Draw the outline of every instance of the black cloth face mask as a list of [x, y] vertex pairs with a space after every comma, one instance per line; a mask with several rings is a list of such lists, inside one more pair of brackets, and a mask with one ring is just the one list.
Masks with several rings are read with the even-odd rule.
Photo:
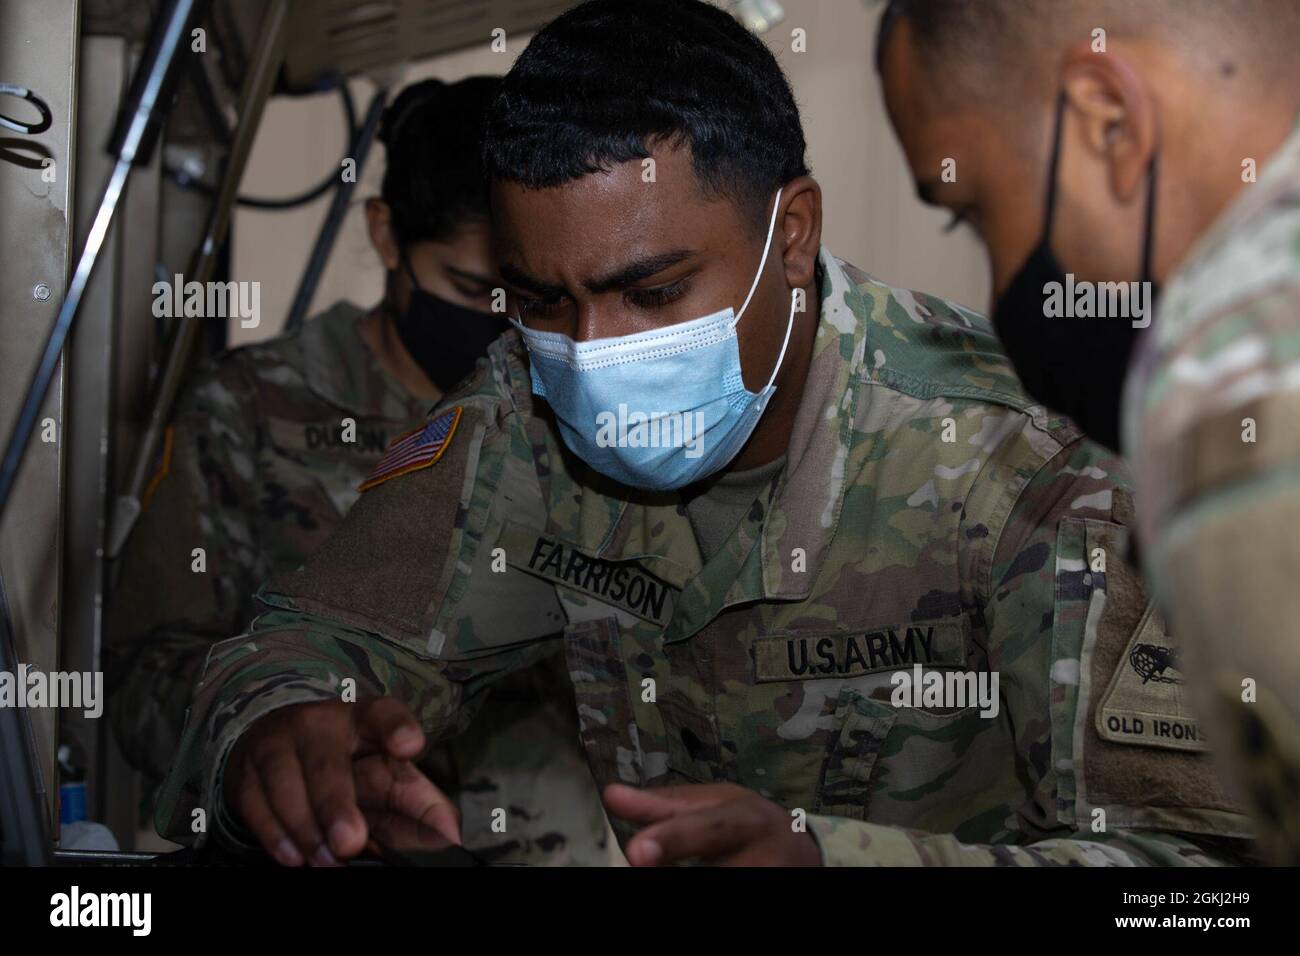
[[395, 327], [403, 346], [436, 386], [444, 393], [450, 392], [472, 372], [478, 359], [486, 354], [487, 346], [510, 327], [504, 316], [472, 309], [443, 299], [421, 288], [406, 258], [403, 254], [403, 263], [412, 284], [408, 306], [404, 312], [393, 310]]
[[[1066, 274], [1051, 248], [1063, 122], [1066, 99], [1063, 94], [1058, 104], [1043, 231], [1038, 244], [997, 302], [992, 319], [995, 330], [1027, 392], [1037, 401], [1072, 418], [1091, 439], [1111, 449], [1119, 451], [1122, 392], [1134, 347], [1144, 328], [1134, 328], [1132, 318], [1119, 317], [1093, 318], [1048, 317], [1046, 313], [1047, 285], [1058, 282], [1063, 290], [1070, 289]], [[1158, 162], [1153, 158], [1148, 175], [1148, 196], [1141, 282], [1150, 282], [1149, 321], [1160, 291], [1151, 278]]]

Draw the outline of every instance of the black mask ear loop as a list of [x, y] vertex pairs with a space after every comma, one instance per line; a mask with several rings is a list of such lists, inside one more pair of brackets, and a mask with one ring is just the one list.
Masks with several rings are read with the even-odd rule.
[[[1065, 110], [1068, 102], [1067, 94], [1062, 90], [1058, 98], [1055, 124], [1054, 142], [1049, 164], [1049, 176], [1042, 235], [1042, 244], [1050, 247], [1055, 213]], [[1157, 210], [1158, 170], [1159, 160], [1157, 152], [1152, 158], [1148, 171], [1148, 193], [1145, 214], [1145, 233], [1142, 266], [1142, 281], [1151, 283], [1154, 290], [1153, 274], [1155, 219]]]
[[1055, 216], [1060, 158], [1062, 150], [1063, 125], [1067, 99], [1065, 92], [1059, 94], [1055, 118], [1055, 125], [1053, 143], [1048, 170], [1048, 184], [1040, 245], [1050, 251]]
[[390, 272], [386, 270], [385, 298], [381, 306], [393, 321], [400, 323], [403, 316], [403, 311], [398, 305], [395, 278], [405, 271], [414, 285], [414, 275], [410, 267], [405, 247], [399, 244], [399, 261], [397, 269]]
[[408, 295], [408, 304], [405, 310], [399, 309], [394, 302], [389, 305], [389, 310], [399, 329], [406, 326], [411, 307], [411, 301], [418, 292], [424, 292], [413, 270], [406, 247], [399, 246], [399, 270], [405, 272], [411, 285], [411, 289]]
[[[1151, 308], [1158, 296], [1158, 287], [1153, 277], [1153, 267], [1155, 247], [1155, 231], [1158, 200], [1159, 166], [1158, 152], [1152, 156], [1148, 171], [1148, 193], [1146, 205], [1141, 280], [1152, 288]], [[1068, 101], [1066, 93], [1062, 90], [1058, 99], [1055, 123], [1054, 141], [1049, 164], [1049, 177], [1042, 235], [1040, 246], [1050, 252], [1052, 233], [1054, 225], [1065, 112]], [[1140, 328], [1149, 327], [1151, 318], [1149, 314]]]
[[[1135, 324], [1135, 329], [1142, 330], [1149, 328], [1152, 323], [1155, 303], [1160, 291], [1152, 276], [1154, 252], [1155, 218], [1157, 207], [1158, 169], [1158, 152], [1153, 154], [1148, 173], [1148, 190], [1142, 272], [1142, 282], [1149, 284], [1151, 291], [1150, 301], [1148, 305], [1149, 311], [1140, 325]], [[1143, 570], [1143, 549], [1137, 535], [1130, 533], [1124, 559], [1131, 568], [1139, 571]], [[1130, 363], [1136, 358], [1130, 353]]]
[[1155, 223], [1157, 205], [1158, 169], [1158, 155], [1153, 155], [1148, 172], [1148, 195], [1145, 226], [1146, 234], [1143, 257], [1143, 280], [1152, 282], [1154, 287], [1153, 270]]
[[[1141, 281], [1151, 289], [1148, 311], [1141, 323], [1134, 323], [1134, 328], [1137, 333], [1149, 328], [1152, 323], [1155, 304], [1159, 294], [1159, 289], [1153, 277], [1155, 218], [1157, 209], [1158, 173], [1158, 151], [1152, 157], [1148, 172], [1148, 193], [1145, 217], [1145, 232]], [[1143, 570], [1143, 549], [1137, 535], [1130, 533], [1124, 559], [1131, 568], [1139, 571]], [[1135, 349], [1129, 356], [1130, 366], [1135, 359]]]
[[400, 259], [402, 268], [404, 269], [412, 285], [413, 290], [423, 290], [415, 274], [405, 247], [400, 250]]
[[[1064, 274], [1053, 249], [1052, 242], [1059, 185], [1059, 170], [1063, 145], [1063, 131], [1067, 97], [1063, 89], [1059, 95], [1055, 114], [1053, 138], [1047, 173], [1048, 177], [1041, 236], [1022, 269], [1022, 275], [1064, 281]], [[1045, 366], [1056, 371], [1060, 359], [1072, 354], [1071, 328], [1057, 320], [1047, 320], [1044, 312], [1036, 334], [1037, 349]]]
[[[1158, 186], [1159, 178], [1159, 162], [1158, 151], [1153, 153], [1148, 172], [1148, 193], [1145, 220], [1145, 232], [1142, 267], [1142, 282], [1149, 285], [1151, 292], [1149, 310], [1154, 312], [1155, 302], [1159, 295], [1159, 288], [1153, 277]], [[1134, 327], [1144, 329], [1150, 326], [1153, 317], [1150, 313], [1145, 316], [1142, 324]]]

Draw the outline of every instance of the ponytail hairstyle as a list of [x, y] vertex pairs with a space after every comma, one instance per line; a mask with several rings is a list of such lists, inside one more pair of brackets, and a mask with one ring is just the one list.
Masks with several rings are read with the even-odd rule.
[[482, 157], [485, 120], [488, 108], [500, 91], [500, 77], [476, 76], [449, 84], [433, 78], [405, 87], [383, 115], [378, 137], [385, 146], [388, 158], [380, 195], [390, 208], [392, 228], [403, 248], [419, 241], [446, 241], [466, 220], [486, 220], [489, 215], [488, 181]]

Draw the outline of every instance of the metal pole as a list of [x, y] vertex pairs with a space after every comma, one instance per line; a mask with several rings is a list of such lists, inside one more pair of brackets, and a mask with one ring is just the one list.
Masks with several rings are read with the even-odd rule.
[[[230, 151], [204, 234], [189, 267], [189, 278], [202, 284], [210, 280], [220, 248], [227, 233], [237, 192], [260, 122], [261, 114], [283, 59], [290, 0], [270, 0], [240, 96], [239, 120], [233, 134]], [[149, 419], [123, 493], [116, 500], [108, 541], [108, 557], [113, 558], [119, 554], [141, 510], [141, 497], [151, 474], [154, 454], [165, 429], [177, 391], [186, 372], [201, 318], [182, 314], [179, 318], [164, 363]]]
[[[313, 295], [347, 211], [348, 205], [380, 124], [387, 98], [387, 90], [382, 88], [373, 95], [362, 127], [352, 147], [356, 175], [351, 181], [341, 180], [336, 189], [331, 205], [314, 246], [293, 301], [285, 327], [288, 332], [301, 326]], [[354, 134], [350, 129], [349, 138]], [[347, 82], [342, 77], [339, 82]]]
[[0, 518], [7, 507], [25, 451], [34, 431], [38, 416], [59, 362], [61, 353], [114, 216], [132, 165], [143, 148], [147, 149], [150, 130], [173, 72], [179, 46], [188, 34], [187, 26], [196, 10], [196, 0], [173, 0], [163, 16], [161, 30], [155, 32], [149, 56], [141, 65], [143, 80], [137, 84], [138, 99], [116, 150], [117, 157], [55, 322], [48, 335], [45, 347], [28, 389], [3, 459], [0, 463]]
[[[0, 707], [0, 799], [0, 866], [27, 865], [46, 865], [49, 861], [49, 837], [44, 807], [48, 806], [38, 764], [34, 759], [35, 749], [30, 721], [26, 710], [15, 707]], [[16, 675], [20, 672], [3, 578], [0, 574], [0, 670]]]

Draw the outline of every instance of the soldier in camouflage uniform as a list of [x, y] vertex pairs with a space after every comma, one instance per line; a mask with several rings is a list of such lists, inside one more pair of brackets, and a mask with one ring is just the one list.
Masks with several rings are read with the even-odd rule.
[[[1086, 368], [1082, 387], [1058, 394], [1060, 406], [1084, 405], [1090, 434], [1121, 437], [1136, 477], [1141, 554], [1178, 641], [1133, 650], [1147, 689], [1187, 682], [1203, 733], [1219, 756], [1224, 779], [1252, 812], [1261, 849], [1274, 860], [1300, 864], [1300, 617], [1294, 578], [1300, 569], [1300, 211], [1300, 10], [1293, 0], [1128, 3], [1117, 0], [900, 0], [887, 14], [880, 52], [891, 113], [919, 181], [926, 182], [941, 157], [953, 157], [968, 174], [957, 185], [933, 188], [932, 198], [972, 219], [989, 247], [999, 294], [1023, 284], [1037, 257], [1026, 259], [1044, 210], [1023, 198], [1024, 183], [1037, 184], [1055, 198], [1055, 228], [1047, 237], [1060, 272], [1095, 281], [1134, 277], [1142, 257], [1149, 262], [1141, 278], [1164, 288], [1155, 314], [1125, 333], [1125, 347]], [[1042, 379], [1048, 330], [1040, 317], [1036, 334], [1017, 323], [998, 330], [1026, 380]], [[1083, 352], [1095, 330], [1077, 324], [1071, 332]], [[1043, 145], [1056, 113], [1058, 159]], [[964, 49], [980, 49], [979, 62], [961, 54]], [[1023, 312], [1043, 314], [1037, 302]]]
[[[359, 496], [358, 487], [393, 440], [422, 420], [438, 397], [473, 368], [473, 350], [446, 348], [439, 363], [420, 369], [395, 326], [414, 296], [392, 279], [385, 303], [368, 312], [342, 302], [293, 333], [225, 354], [196, 376], [177, 407], [142, 518], [124, 555], [109, 651], [112, 721], [124, 752], [156, 788], [175, 756], [190, 695], [211, 645], [246, 626], [256, 614], [254, 592], [272, 574], [300, 567], [326, 540]], [[457, 793], [467, 844], [492, 859], [534, 863], [599, 863], [607, 860], [604, 818], [577, 742], [577, 726], [554, 660], [521, 673], [498, 688], [472, 731], [429, 756], [429, 767], [440, 783]], [[408, 268], [446, 301], [456, 297], [460, 308], [415, 317], [434, 327], [433, 336], [479, 341], [469, 324], [480, 324], [496, 335], [505, 323], [488, 313], [491, 290], [499, 284], [489, 250], [479, 131], [463, 143], [446, 131], [450, 122], [474, 126], [500, 82], [482, 78], [447, 87], [435, 81], [408, 88], [389, 110], [382, 134], [390, 155], [383, 199], [368, 204], [375, 247], [393, 265], [409, 254]], [[411, 209], [417, 188], [428, 194], [461, 189], [461, 207], [446, 207], [453, 234], [411, 215], [395, 223], [395, 208]], [[460, 150], [480, 182], [477, 201], [465, 183], [435, 181], [464, 158], [427, 164], [430, 150]]]
[[[1149, 753], [1108, 732], [1100, 712], [1129, 666], [1130, 648], [1167, 643], [1137, 578], [1122, 561], [1134, 513], [1119, 463], [1022, 393], [984, 320], [956, 305], [878, 282], [820, 248], [821, 193], [805, 169], [798, 111], [772, 54], [724, 13], [700, 2], [596, 0], [541, 30], [511, 72], [488, 129], [497, 234], [524, 325], [489, 348], [489, 363], [431, 414], [421, 468], [379, 471], [345, 522], [302, 571], [281, 576], [262, 593], [271, 609], [250, 633], [215, 646], [159, 809], [159, 829], [183, 835], [202, 808], [223, 842], [259, 842], [274, 854], [325, 839], [335, 854], [358, 853], [365, 839], [355, 806], [375, 773], [405, 793], [396, 803], [436, 808], [438, 793], [403, 769], [427, 742], [460, 733], [493, 681], [562, 646], [589, 761], [629, 861], [637, 866], [697, 859], [729, 863], [1102, 865], [1205, 864], [1238, 859], [1246, 827], [1199, 751], [1169, 747]], [[589, 371], [558, 379], [539, 374], [538, 330], [613, 353], [633, 330], [673, 336], [691, 316], [744, 300], [737, 332], [748, 393], [773, 375], [777, 390], [745, 447], [708, 480], [652, 493], [611, 480], [574, 453], [576, 422], [533, 394], [541, 388], [561, 405]], [[352, 772], [337, 763], [360, 737], [383, 764]], [[948, 693], [898, 699], [904, 681], [944, 682]], [[951, 691], [992, 686], [988, 707]], [[1174, 720], [1182, 701], [1162, 693], [1153, 704]], [[671, 408], [677, 381], [661, 379], [654, 388]], [[425, 816], [441, 832], [454, 830], [435, 808]], [[340, 703], [340, 689], [356, 684], [360, 703]], [[535, 118], [565, 116], [563, 134]]]
[[1263, 846], [1276, 861], [1300, 866], [1300, 609], [1294, 577], [1300, 572], [1300, 239], [1300, 125], [1259, 177], [1197, 246], [1170, 283], [1149, 338], [1142, 344], [1130, 377], [1125, 408], [1128, 442], [1145, 505], [1141, 525], [1153, 579], [1174, 612], [1172, 617], [1196, 652], [1206, 690], [1205, 715], [1223, 730], [1225, 766], [1255, 814]]

